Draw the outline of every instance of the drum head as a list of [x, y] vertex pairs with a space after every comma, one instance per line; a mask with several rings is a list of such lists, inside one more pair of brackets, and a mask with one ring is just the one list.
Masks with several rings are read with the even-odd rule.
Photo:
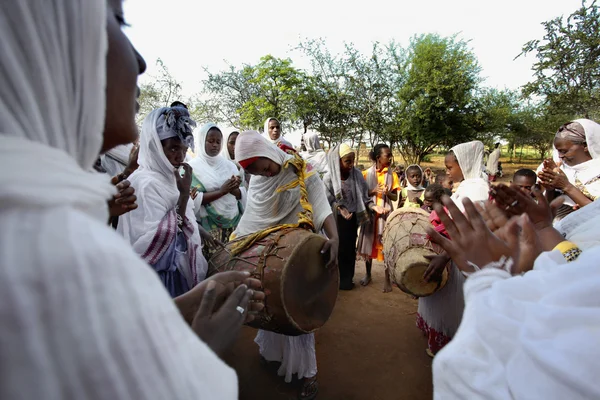
[[419, 297], [423, 297], [428, 296], [434, 293], [445, 285], [448, 278], [448, 270], [444, 269], [442, 275], [437, 279], [433, 279], [428, 282], [424, 281], [423, 276], [430, 262], [425, 257], [425, 255], [435, 255], [435, 252], [422, 248], [414, 247], [406, 250], [398, 259], [398, 263], [402, 262], [402, 265], [397, 265], [395, 280], [399, 288], [406, 293]]
[[282, 290], [281, 294], [286, 313], [290, 319], [302, 332], [312, 332], [324, 325], [329, 318], [332, 312], [337, 299], [339, 280], [339, 272], [337, 267], [328, 269], [326, 267], [327, 254], [321, 254], [321, 250], [327, 239], [323, 237], [312, 233], [296, 246], [285, 267], [281, 279]]

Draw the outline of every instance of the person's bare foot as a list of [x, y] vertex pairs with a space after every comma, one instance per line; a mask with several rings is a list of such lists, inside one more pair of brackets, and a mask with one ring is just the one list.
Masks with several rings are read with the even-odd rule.
[[384, 285], [383, 292], [383, 293], [387, 293], [392, 292], [392, 287], [390, 282], [388, 281], [386, 281]]
[[368, 274], [360, 281], [360, 284], [363, 286], [367, 286], [372, 281], [371, 276], [372, 275]]

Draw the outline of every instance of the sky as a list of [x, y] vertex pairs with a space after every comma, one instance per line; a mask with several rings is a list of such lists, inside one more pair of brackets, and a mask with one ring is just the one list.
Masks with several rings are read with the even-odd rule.
[[[535, 60], [533, 55], [513, 59], [519, 54], [524, 43], [533, 39], [540, 39], [544, 36], [543, 22], [562, 15], [566, 17], [581, 6], [581, 0], [460, 0], [398, 1], [378, 0], [360, 1], [304, 0], [300, 2], [265, 0], [244, 1], [152, 0], [125, 0], [124, 5], [125, 18], [130, 25], [125, 31], [138, 51], [143, 55], [149, 67], [141, 82], [150, 79], [156, 74], [156, 59], [161, 58], [174, 77], [183, 84], [183, 95], [188, 97], [201, 91], [201, 82], [206, 76], [204, 68], [217, 72], [225, 69], [228, 63], [236, 65], [257, 63], [262, 56], [270, 54], [276, 57], [291, 58], [297, 68], [309, 68], [308, 61], [293, 49], [301, 40], [323, 38], [332, 53], [342, 52], [344, 42], [352, 42], [360, 51], [369, 52], [374, 41], [385, 43], [393, 39], [406, 47], [412, 36], [425, 33], [437, 33], [444, 36], [456, 34], [469, 43], [481, 66], [485, 86], [516, 89], [531, 80], [531, 67]], [[293, 144], [300, 141], [296, 133], [290, 138]]]

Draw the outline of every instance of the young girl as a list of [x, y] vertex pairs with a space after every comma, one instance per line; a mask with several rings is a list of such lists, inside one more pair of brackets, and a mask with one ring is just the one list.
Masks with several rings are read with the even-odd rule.
[[[432, 356], [447, 344], [456, 332], [460, 323], [464, 307], [463, 290], [464, 277], [453, 263], [450, 266], [448, 281], [442, 289], [430, 296], [419, 299], [417, 326], [427, 334], [428, 338], [427, 354]], [[464, 212], [463, 199], [468, 198], [474, 202], [487, 200], [489, 187], [482, 168], [484, 149], [483, 143], [476, 141], [456, 145], [447, 155], [445, 161], [448, 176], [454, 182], [460, 182], [457, 190], [451, 197], [459, 209]], [[451, 259], [444, 253], [431, 259], [429, 268], [424, 277], [427, 280], [436, 273], [441, 273]], [[436, 220], [435, 215], [431, 215], [430, 220]], [[433, 224], [437, 231], [439, 225]]]
[[[303, 225], [316, 232], [324, 231], [329, 239], [325, 244], [322, 251], [329, 252], [329, 267], [336, 267], [338, 251], [338, 232], [326, 194], [324, 184], [317, 174], [308, 170], [308, 165], [299, 155], [286, 153], [254, 131], [246, 131], [239, 134], [235, 148], [236, 161], [252, 176], [246, 208], [233, 236], [249, 235], [283, 224]], [[278, 373], [285, 376], [285, 382], [290, 382], [293, 374], [297, 374], [303, 382], [299, 395], [299, 399], [314, 399], [318, 393], [317, 378], [317, 369], [314, 334], [295, 336], [288, 336], [267, 331], [259, 330], [255, 341], [259, 346], [261, 357], [268, 362], [281, 363]], [[305, 208], [307, 203], [312, 206], [312, 210]]]
[[[375, 213], [371, 221], [362, 227], [359, 239], [358, 247], [359, 255], [364, 257], [366, 266], [366, 277], [361, 281], [361, 285], [366, 286], [371, 282], [371, 276], [372, 260], [384, 261], [383, 251], [382, 236], [387, 216], [393, 209], [392, 202], [398, 200], [398, 191], [400, 187], [397, 175], [389, 168], [392, 160], [392, 153], [388, 145], [384, 144], [377, 144], [369, 155], [374, 164], [367, 170], [362, 173], [366, 180], [370, 196], [375, 204], [383, 208], [384, 213]], [[385, 273], [386, 277], [383, 292], [389, 292], [392, 290], [389, 272], [386, 268]]]
[[416, 165], [412, 165], [407, 168], [406, 173], [407, 186], [402, 189], [401, 196], [402, 208], [418, 208], [422, 206], [423, 202], [423, 195], [426, 189], [421, 184], [423, 180], [423, 172], [420, 166]]

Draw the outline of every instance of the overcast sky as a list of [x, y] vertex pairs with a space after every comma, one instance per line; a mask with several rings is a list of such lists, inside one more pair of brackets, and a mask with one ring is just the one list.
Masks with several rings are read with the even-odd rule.
[[203, 66], [214, 72], [224, 69], [226, 61], [235, 65], [258, 62], [260, 57], [269, 54], [283, 58], [290, 57], [299, 68], [308, 67], [307, 61], [298, 53], [291, 50], [302, 39], [323, 37], [333, 53], [341, 52], [344, 42], [353, 42], [360, 51], [369, 52], [373, 41], [387, 42], [393, 39], [405, 46], [412, 35], [426, 33], [437, 33], [445, 36], [457, 33], [470, 44], [481, 65], [486, 86], [516, 89], [530, 80], [533, 56], [512, 60], [519, 54], [523, 44], [529, 40], [543, 37], [544, 31], [541, 22], [563, 15], [567, 16], [582, 5], [580, 0], [509, 0], [499, 1], [473, 0], [387, 1], [381, 0], [355, 1], [307, 0], [299, 2], [264, 0], [247, 1], [149, 0], [125, 0], [125, 19], [132, 25], [125, 31], [148, 64], [148, 77], [156, 73], [155, 61], [160, 57], [175, 77], [183, 83], [184, 95], [189, 96], [199, 91], [204, 77]]

